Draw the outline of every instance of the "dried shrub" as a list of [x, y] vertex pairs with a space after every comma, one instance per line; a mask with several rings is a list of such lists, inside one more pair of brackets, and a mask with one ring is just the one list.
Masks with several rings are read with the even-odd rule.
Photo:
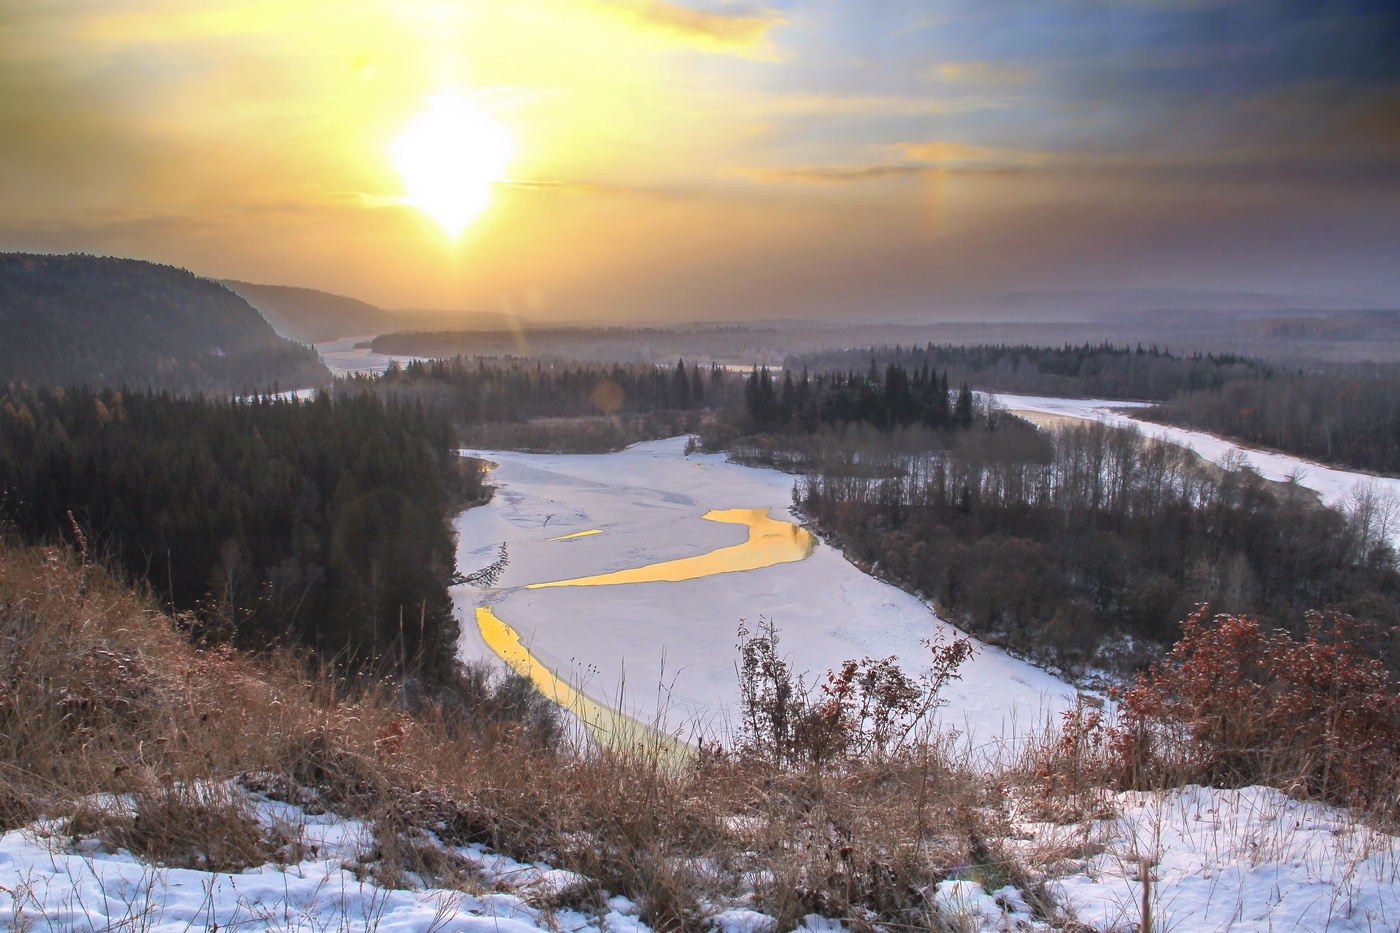
[[924, 642], [931, 655], [928, 669], [913, 677], [901, 669], [896, 658], [848, 660], [812, 687], [801, 674], [794, 673], [779, 653], [780, 635], [772, 621], [761, 618], [752, 632], [742, 623], [738, 633], [741, 731], [739, 749], [747, 756], [789, 764], [820, 765], [838, 760], [868, 759], [883, 760], [908, 748], [918, 728], [928, 728], [931, 714], [946, 702], [939, 694], [950, 682], [959, 678], [958, 668], [972, 654], [971, 640], [965, 637], [946, 642]]
[[173, 785], [148, 789], [134, 795], [129, 813], [125, 808], [82, 806], [67, 820], [66, 833], [77, 843], [90, 836], [113, 850], [125, 850], [153, 864], [214, 872], [237, 872], [273, 861], [286, 863], [300, 860], [302, 853], [298, 840], [288, 831], [266, 831], [240, 797], [217, 785]]
[[1341, 613], [1309, 613], [1307, 635], [1299, 640], [1281, 630], [1266, 630], [1258, 620], [1234, 615], [1210, 616], [1203, 606], [1183, 624], [1183, 636], [1164, 662], [1142, 675], [1121, 699], [1121, 722], [1114, 737], [1114, 755], [1128, 784], [1142, 787], [1165, 778], [1229, 786], [1263, 783], [1341, 803], [1394, 809], [1400, 763], [1400, 683], [1365, 647], [1380, 634]]

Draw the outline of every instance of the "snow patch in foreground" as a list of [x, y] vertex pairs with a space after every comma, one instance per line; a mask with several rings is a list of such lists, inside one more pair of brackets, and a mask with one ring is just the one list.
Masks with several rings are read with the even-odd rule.
[[1085, 840], [1098, 836], [1105, 850], [1085, 863], [1082, 871], [1059, 880], [1050, 888], [1056, 899], [1096, 931], [1131, 931], [1138, 927], [1142, 899], [1141, 858], [1151, 863], [1154, 929], [1176, 933], [1274, 933], [1278, 931], [1400, 931], [1400, 848], [1395, 837], [1368, 828], [1349, 812], [1315, 803], [1294, 801], [1276, 789], [1261, 787], [1227, 790], [1193, 786], [1166, 793], [1124, 793], [1114, 800], [1122, 815], [1089, 830]]
[[[1070, 825], [1022, 824], [1016, 840], [1007, 841], [1030, 865], [1050, 863], [1055, 852], [1077, 852], [1078, 861], [1065, 857], [1048, 888], [1061, 913], [1055, 923], [1034, 916], [1023, 894], [1011, 885], [989, 892], [974, 880], [956, 877], [934, 883], [927, 895], [943, 918], [968, 933], [1063, 930], [1066, 917], [1099, 931], [1133, 931], [1140, 921], [1140, 858], [1152, 860], [1154, 929], [1174, 933], [1250, 933], [1272, 931], [1376, 932], [1400, 929], [1400, 848], [1395, 837], [1368, 828], [1344, 810], [1291, 800], [1276, 790], [1258, 787], [1230, 790], [1188, 787], [1163, 793], [1126, 793], [1107, 798], [1119, 817]], [[242, 795], [264, 827], [296, 830], [309, 857], [295, 864], [216, 873], [145, 865], [125, 851], [102, 852], [89, 842], [74, 846], [58, 820], [40, 822], [0, 835], [0, 928], [33, 931], [141, 930], [145, 933], [187, 933], [191, 930], [381, 933], [651, 933], [639, 918], [642, 906], [624, 897], [610, 897], [597, 913], [542, 906], [589, 879], [542, 863], [523, 863], [477, 846], [452, 847], [427, 839], [477, 870], [479, 892], [434, 889], [411, 877], [412, 890], [390, 890], [361, 879], [346, 866], [365, 867], [375, 843], [364, 822], [328, 814], [313, 815], [228, 784], [229, 793]], [[718, 933], [771, 933], [775, 921], [740, 898], [732, 903], [710, 904], [711, 924]], [[810, 915], [798, 929], [802, 933], [845, 933], [842, 921]], [[124, 806], [119, 798], [92, 799], [87, 805]]]

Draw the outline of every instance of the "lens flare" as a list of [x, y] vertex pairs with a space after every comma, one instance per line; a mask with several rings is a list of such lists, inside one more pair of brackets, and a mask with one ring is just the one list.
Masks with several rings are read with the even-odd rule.
[[449, 237], [458, 238], [491, 202], [491, 183], [503, 179], [515, 147], [509, 132], [465, 96], [449, 92], [430, 99], [428, 108], [411, 119], [401, 134], [389, 146], [390, 157], [405, 186], [406, 194], [401, 200], [428, 215]]

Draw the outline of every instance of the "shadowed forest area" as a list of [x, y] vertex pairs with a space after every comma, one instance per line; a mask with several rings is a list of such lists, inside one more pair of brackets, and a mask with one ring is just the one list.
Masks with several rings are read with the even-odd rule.
[[174, 267], [141, 261], [80, 255], [62, 255], [0, 254], [0, 383], [20, 382], [51, 387], [76, 385], [137, 391], [160, 390], [182, 393], [244, 394], [328, 383], [331, 375], [312, 348], [281, 338], [254, 308], [222, 284]]
[[[1222, 469], [1181, 448], [1148, 440], [1135, 432], [1094, 423], [1043, 432], [962, 390], [950, 391], [946, 374], [887, 363], [883, 372], [783, 375], [780, 390], [765, 369], [749, 377], [743, 414], [710, 439], [743, 460], [804, 473], [794, 487], [794, 502], [809, 522], [863, 568], [933, 601], [982, 639], [1075, 674], [1095, 667], [1123, 674], [1155, 659], [1180, 636], [1179, 622], [1203, 602], [1222, 612], [1253, 614], [1298, 633], [1308, 610], [1337, 609], [1389, 629], [1400, 621], [1400, 576], [1381, 514], [1394, 509], [1374, 490], [1359, 490], [1346, 513], [1321, 506], [1310, 489], [1266, 481], [1245, 467]], [[1389, 635], [1372, 646], [1395, 662], [1397, 646]]]
[[457, 627], [446, 590], [454, 571], [454, 541], [447, 522], [449, 512], [483, 498], [476, 466], [455, 456], [449, 423], [435, 412], [362, 394], [304, 402], [264, 399], [236, 402], [128, 393], [11, 388], [0, 402], [0, 519], [27, 541], [65, 541], [148, 586], [169, 607], [183, 613], [195, 637], [260, 649], [278, 643], [305, 646], [322, 659], [355, 670], [383, 669], [440, 678], [454, 669]]

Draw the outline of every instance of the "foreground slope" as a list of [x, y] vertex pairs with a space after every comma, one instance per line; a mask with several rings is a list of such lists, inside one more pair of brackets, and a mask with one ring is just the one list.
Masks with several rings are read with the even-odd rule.
[[389, 697], [317, 688], [293, 664], [189, 645], [170, 619], [90, 565], [55, 550], [17, 550], [0, 543], [0, 876], [0, 928], [31, 931], [230, 930], [510, 933], [769, 933], [773, 931], [1140, 931], [1142, 860], [1147, 860], [1154, 928], [1179, 933], [1394, 930], [1400, 911], [1400, 850], [1396, 839], [1335, 808], [1295, 801], [1266, 788], [1114, 793], [1101, 784], [1082, 784], [1070, 796], [1021, 772], [970, 774], [930, 749], [914, 761], [850, 762], [832, 773], [786, 772], [763, 759], [714, 759], [674, 774], [644, 758], [599, 753], [565, 743], [547, 746], [479, 715], [444, 728], [431, 711], [414, 716]]
[[180, 392], [235, 393], [264, 390], [275, 384], [286, 390], [326, 382], [330, 375], [311, 349], [280, 337], [252, 306], [222, 285], [179, 268], [134, 260], [79, 255], [0, 254], [0, 380], [36, 385], [153, 388]]

